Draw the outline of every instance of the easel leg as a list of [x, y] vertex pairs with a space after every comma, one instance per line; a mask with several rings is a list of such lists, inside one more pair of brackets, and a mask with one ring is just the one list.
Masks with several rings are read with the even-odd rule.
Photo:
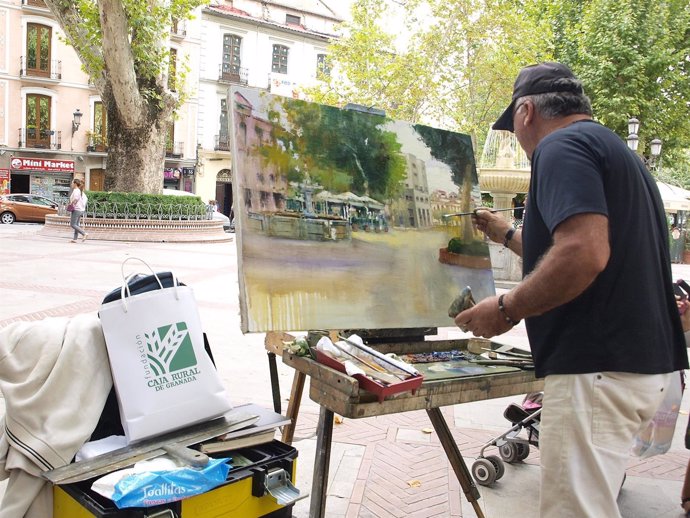
[[326, 408], [322, 406], [320, 410], [315, 458], [313, 474], [312, 491], [309, 518], [324, 518], [327, 492], [331, 449], [333, 427], [334, 413]]
[[272, 352], [268, 352], [269, 368], [272, 392], [274, 411], [279, 414], [281, 413], [281, 409], [280, 390], [277, 367], [276, 354]]
[[426, 409], [430, 419], [435, 430], [438, 435], [447, 457], [455, 473], [462, 488], [466, 498], [472, 505], [477, 515], [477, 518], [485, 518], [478, 502], [480, 495], [461, 454], [454, 440], [446, 422], [439, 408]]
[[306, 378], [306, 374], [299, 371], [295, 371], [290, 398], [288, 405], [286, 417], [291, 418], [291, 423], [283, 427], [281, 441], [291, 446], [293, 439], [295, 428]]

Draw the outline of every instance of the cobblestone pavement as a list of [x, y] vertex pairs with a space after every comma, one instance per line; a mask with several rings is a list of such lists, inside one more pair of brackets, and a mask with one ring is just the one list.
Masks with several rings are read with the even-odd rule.
[[[3, 258], [0, 288], [0, 328], [18, 320], [32, 320], [97, 311], [103, 296], [121, 283], [120, 265], [125, 258], [134, 256], [146, 260], [156, 271], [173, 270], [182, 282], [194, 288], [205, 330], [209, 337], [219, 370], [234, 403], [253, 402], [272, 409], [271, 391], [266, 353], [263, 348], [263, 334], [242, 335], [239, 326], [237, 267], [235, 243], [138, 243], [95, 241], [73, 244], [66, 238], [40, 234], [40, 225], [0, 225], [0, 248]], [[465, 498], [435, 434], [425, 432], [432, 427], [424, 410], [363, 419], [346, 419], [334, 427], [326, 516], [330, 518], [469, 517], [477, 516]], [[682, 516], [678, 505], [680, 489], [689, 455], [682, 442], [690, 399], [686, 394], [672, 449], [668, 454], [645, 460], [631, 459], [620, 501], [624, 518], [674, 518]], [[488, 518], [532, 518], [536, 516], [539, 487], [539, 451], [533, 447], [525, 462], [506, 466], [506, 475], [491, 488], [480, 487], [482, 513]], [[522, 401], [522, 396], [444, 407], [443, 413], [469, 468], [483, 445], [510, 426], [501, 414], [510, 401]], [[297, 485], [303, 491], [310, 492], [319, 407], [309, 399], [306, 385], [293, 445], [299, 450]], [[294, 371], [279, 361], [278, 371], [285, 410]], [[503, 343], [528, 347], [523, 324], [500, 338]], [[296, 503], [293, 514], [298, 518], [308, 517], [309, 498]], [[676, 277], [690, 278], [689, 265], [672, 265]], [[458, 329], [438, 330], [445, 338], [465, 337]]]

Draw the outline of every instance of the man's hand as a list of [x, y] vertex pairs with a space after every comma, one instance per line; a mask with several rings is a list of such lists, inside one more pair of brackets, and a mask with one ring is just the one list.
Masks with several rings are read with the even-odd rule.
[[463, 331], [470, 332], [477, 336], [488, 338], [504, 333], [511, 329], [513, 326], [507, 322], [504, 316], [499, 310], [497, 295], [483, 300], [471, 308], [461, 312], [455, 317], [454, 321]]
[[690, 331], [690, 302], [686, 299], [681, 300], [680, 298], [676, 296], [676, 301], [679, 312], [681, 316], [681, 321], [684, 333]]
[[506, 234], [509, 229], [512, 228], [509, 222], [504, 217], [497, 213], [489, 210], [480, 209], [475, 211], [472, 217], [473, 224], [481, 231], [485, 233], [490, 240], [502, 244]]

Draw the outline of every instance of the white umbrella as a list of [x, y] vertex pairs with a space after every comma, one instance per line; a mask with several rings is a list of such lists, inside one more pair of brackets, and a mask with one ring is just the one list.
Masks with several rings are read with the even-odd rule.
[[673, 213], [680, 211], [690, 211], [690, 191], [685, 189], [662, 182], [656, 181], [661, 195], [665, 211]]

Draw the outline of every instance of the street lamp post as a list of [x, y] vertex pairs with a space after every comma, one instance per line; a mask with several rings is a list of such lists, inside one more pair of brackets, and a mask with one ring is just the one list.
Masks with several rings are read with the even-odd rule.
[[[648, 157], [641, 156], [642, 159], [646, 166], [651, 170], [657, 171], [657, 160], [661, 153], [662, 141], [656, 137], [650, 143], [650, 156]], [[629, 133], [626, 142], [628, 146], [633, 152], [637, 152], [639, 141], [638, 133], [640, 125], [639, 120], [633, 117], [628, 120], [628, 129]]]

